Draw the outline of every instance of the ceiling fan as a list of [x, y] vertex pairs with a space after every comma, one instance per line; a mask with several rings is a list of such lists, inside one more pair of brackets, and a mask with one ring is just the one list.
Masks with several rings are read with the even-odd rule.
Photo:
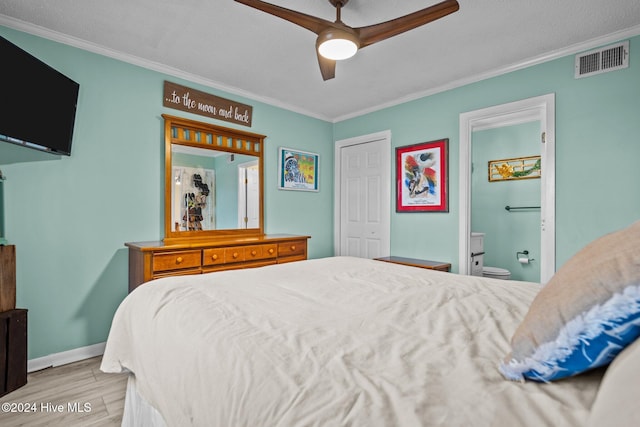
[[377, 24], [358, 28], [349, 27], [341, 21], [341, 8], [345, 6], [349, 0], [328, 0], [336, 9], [337, 14], [336, 21], [332, 22], [316, 17], [258, 0], [235, 0], [235, 1], [286, 20], [309, 30], [318, 35], [316, 46], [318, 59], [322, 76], [325, 81], [335, 77], [336, 60], [346, 59], [354, 55], [357, 50], [436, 20], [457, 11], [459, 7], [457, 0], [446, 0], [434, 5], [401, 17]]

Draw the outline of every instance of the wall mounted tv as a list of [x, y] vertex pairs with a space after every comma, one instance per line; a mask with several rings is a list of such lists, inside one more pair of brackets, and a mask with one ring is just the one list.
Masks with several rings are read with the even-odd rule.
[[75, 121], [79, 84], [0, 36], [0, 60], [2, 67], [0, 78], [2, 95], [0, 99], [0, 140], [56, 154], [70, 155]]

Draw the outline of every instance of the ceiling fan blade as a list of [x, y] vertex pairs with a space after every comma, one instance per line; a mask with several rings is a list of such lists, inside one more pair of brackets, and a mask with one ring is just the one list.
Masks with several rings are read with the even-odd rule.
[[318, 60], [320, 68], [321, 73], [324, 81], [335, 78], [336, 61], [324, 57], [318, 53], [317, 54]]
[[307, 29], [317, 34], [329, 26], [333, 24], [332, 22], [319, 18], [299, 12], [258, 0], [235, 0], [235, 1], [270, 14], [283, 19]]
[[401, 17], [381, 23], [355, 29], [360, 34], [360, 46], [361, 48], [413, 29], [446, 16], [459, 10], [459, 3], [455, 0], [445, 0], [445, 1], [429, 7]]

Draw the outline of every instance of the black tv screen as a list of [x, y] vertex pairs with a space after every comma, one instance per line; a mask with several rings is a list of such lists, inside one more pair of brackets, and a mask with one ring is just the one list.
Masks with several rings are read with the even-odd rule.
[[70, 155], [75, 121], [79, 84], [0, 36], [0, 62], [2, 66], [0, 77], [2, 88], [0, 100], [0, 139], [9, 142], [57, 154]]

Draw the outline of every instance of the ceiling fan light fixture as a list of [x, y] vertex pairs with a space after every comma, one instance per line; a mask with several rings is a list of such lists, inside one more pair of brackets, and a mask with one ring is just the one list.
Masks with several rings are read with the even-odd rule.
[[342, 60], [347, 59], [355, 55], [359, 47], [359, 41], [356, 35], [348, 31], [335, 28], [331, 28], [320, 33], [316, 43], [319, 54], [328, 59], [335, 60]]
[[322, 77], [324, 81], [335, 78], [336, 61], [350, 58], [360, 49], [434, 21], [459, 10], [458, 0], [443, 0], [436, 4], [403, 16], [376, 24], [362, 27], [349, 27], [341, 21], [341, 10], [350, 0], [328, 0], [336, 9], [336, 20], [331, 22], [324, 19], [272, 4], [262, 0], [235, 0], [235, 1], [278, 17], [304, 28], [318, 35], [316, 42], [316, 53]]

